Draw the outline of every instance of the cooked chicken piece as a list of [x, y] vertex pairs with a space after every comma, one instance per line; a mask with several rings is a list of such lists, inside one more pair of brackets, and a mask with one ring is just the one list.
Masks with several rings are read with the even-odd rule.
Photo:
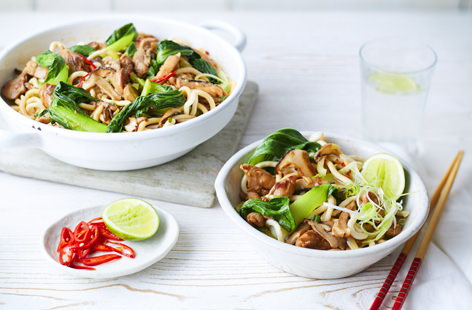
[[249, 193], [255, 193], [260, 196], [266, 195], [269, 191], [275, 184], [275, 178], [268, 172], [263, 169], [247, 164], [242, 164], [240, 167], [246, 175], [248, 188], [248, 196], [251, 197], [251, 195], [256, 196]]
[[315, 249], [323, 250], [327, 250], [331, 249], [331, 246], [327, 240], [326, 240], [322, 237], [316, 232], [312, 230], [308, 230], [299, 237], [295, 243], [296, 246], [301, 247]]
[[281, 197], [291, 197], [295, 191], [296, 187], [295, 183], [297, 179], [297, 176], [292, 175], [287, 177], [286, 177], [275, 183], [275, 184], [271, 189], [269, 193], [269, 195], [271, 195]]
[[298, 191], [306, 189], [310, 189], [315, 186], [332, 183], [328, 180], [316, 176], [314, 177], [309, 178], [307, 177], [303, 177], [296, 180], [295, 185], [295, 191]]
[[52, 99], [52, 94], [55, 88], [55, 85], [47, 84], [45, 84], [40, 87], [39, 94], [42, 102], [45, 107], [48, 108]]
[[106, 46], [106, 44], [102, 42], [99, 42], [93, 41], [87, 44], [87, 45], [91, 46], [93, 49], [97, 50], [104, 49]]
[[153, 42], [154, 45], [154, 42], [157, 46], [158, 40], [155, 36], [149, 34], [143, 33], [139, 33], [135, 41], [135, 45], [138, 47], [142, 46], [142, 43], [144, 40], [148, 40], [149, 42]]
[[91, 71], [91, 67], [90, 66], [86, 61], [84, 56], [79, 53], [71, 51], [67, 49], [61, 49], [58, 54], [63, 57], [66, 63], [69, 67], [71, 71], [71, 72], [80, 71], [87, 71], [87, 72]]
[[115, 69], [114, 69], [111, 67], [109, 62], [107, 62], [107, 64], [103, 66], [98, 67], [90, 74], [96, 75], [100, 77], [108, 80], [112, 78], [110, 77], [115, 73]]
[[326, 143], [328, 144], [323, 145], [317, 152], [314, 157], [314, 159], [317, 163], [321, 158], [321, 157], [331, 155], [339, 156], [341, 153], [341, 149], [339, 145], [330, 143]]
[[179, 54], [169, 56], [160, 68], [158, 74], [157, 72], [156, 78], [160, 78], [164, 76], [169, 74], [175, 70], [179, 62], [180, 58], [180, 53], [177, 53]]
[[264, 227], [266, 220], [266, 219], [263, 215], [253, 212], [252, 212], [247, 215], [246, 219], [249, 224], [255, 227]]
[[247, 194], [247, 198], [245, 199], [254, 199], [261, 200], [261, 195], [260, 195], [256, 192], [252, 191], [248, 191]]
[[220, 86], [207, 81], [189, 79], [191, 80], [180, 78], [179, 76], [176, 80], [177, 89], [181, 87], [186, 86], [192, 89], [199, 89], [208, 93], [213, 97], [219, 97], [224, 96], [227, 94], [226, 93]]
[[88, 90], [94, 86], [98, 86], [102, 92], [106, 94], [108, 97], [113, 99], [114, 100], [120, 100], [122, 96], [118, 93], [116, 91], [108, 81], [101, 77], [96, 74], [91, 74], [91, 76], [84, 82], [83, 87], [84, 89]]
[[[332, 227], [332, 230], [333, 234], [340, 238], [346, 238], [351, 236], [350, 231], [347, 225], [350, 215], [348, 212], [342, 212], [339, 217], [337, 221], [335, 221]], [[347, 205], [346, 208], [352, 210], [356, 207], [356, 203], [357, 202], [353, 201]]]
[[109, 78], [110, 81], [113, 85], [115, 89], [119, 94], [123, 94], [124, 89], [130, 78], [130, 75], [134, 68], [134, 66], [130, 57], [126, 55], [122, 55], [119, 60], [108, 60], [108, 65], [109, 63], [111, 69], [114, 71], [110, 73]]
[[308, 223], [304, 222], [300, 224], [295, 231], [293, 231], [287, 239], [286, 242], [290, 244], [295, 244], [299, 237], [307, 231], [311, 229]]
[[125, 55], [121, 55], [120, 59], [119, 60], [120, 65], [123, 69], [123, 74], [125, 75], [126, 79], [129, 79], [130, 75], [133, 71], [134, 69], [134, 65], [132, 60], [129, 56]]
[[123, 98], [126, 100], [130, 101], [134, 101], [138, 96], [137, 92], [136, 91], [133, 87], [132, 84], [127, 84], [124, 89], [123, 92]]
[[137, 50], [133, 57], [133, 61], [135, 69], [136, 74], [141, 78], [145, 77], [148, 71], [151, 60], [155, 54], [158, 40], [153, 37], [145, 37], [136, 43]]
[[14, 100], [18, 98], [27, 91], [26, 83], [27, 83], [30, 76], [35, 77], [39, 79], [44, 79], [47, 77], [48, 69], [40, 66], [35, 62], [35, 61], [31, 60], [26, 63], [25, 67], [21, 73], [15, 78], [9, 81], [3, 85], [2, 90], [2, 95], [6, 98], [10, 100]]
[[142, 78], [144, 78], [148, 72], [149, 66], [151, 62], [151, 58], [146, 55], [146, 51], [142, 50], [144, 49], [140, 49], [138, 50], [137, 50], [133, 57], [133, 61], [135, 66], [135, 71], [138, 76]]
[[23, 72], [27, 73], [30, 76], [36, 77], [38, 79], [44, 79], [46, 78], [48, 73], [48, 69], [44, 67], [38, 65], [35, 61], [31, 60], [26, 63], [24, 70], [23, 68]]
[[321, 224], [310, 220], [306, 220], [306, 221], [311, 227], [315, 232], [319, 234], [319, 236], [326, 240], [328, 242], [332, 249], [335, 249], [341, 246], [339, 239], [334, 236], [329, 232], [326, 231]]
[[23, 71], [20, 75], [4, 84], [2, 88], [2, 95], [6, 98], [10, 100], [14, 100], [18, 98], [27, 91], [25, 84], [26, 83], [28, 79], [28, 75], [24, 72]]
[[315, 170], [313, 166], [310, 161], [308, 153], [307, 151], [296, 149], [287, 152], [280, 160], [276, 167], [276, 174], [280, 174], [285, 175], [297, 172], [301, 177], [305, 177], [309, 178], [315, 175]]
[[402, 228], [400, 224], [399, 226], [398, 222], [396, 225], [392, 224], [392, 225], [387, 231], [385, 235], [387, 238], [391, 238], [396, 236], [401, 233]]

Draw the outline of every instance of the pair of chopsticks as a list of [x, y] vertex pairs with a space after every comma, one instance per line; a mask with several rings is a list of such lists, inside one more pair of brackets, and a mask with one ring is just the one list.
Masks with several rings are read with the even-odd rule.
[[[433, 195], [430, 201], [430, 212], [432, 212], [425, 234], [417, 251], [411, 265], [407, 275], [393, 305], [392, 310], [397, 310], [401, 309], [408, 294], [430, 243], [439, 220], [443, 211], [463, 157], [464, 152], [460, 151], [455, 158], [442, 178]], [[379, 291], [376, 296], [369, 310], [375, 310], [379, 309], [385, 297], [412, 248], [421, 230], [420, 230], [407, 241]]]

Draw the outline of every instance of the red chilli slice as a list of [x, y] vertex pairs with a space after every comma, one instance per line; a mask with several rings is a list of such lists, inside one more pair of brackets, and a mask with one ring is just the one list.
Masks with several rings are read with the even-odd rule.
[[93, 219], [87, 222], [90, 224], [101, 223], [103, 223], [103, 219], [102, 217], [98, 217]]
[[95, 244], [93, 248], [95, 251], [100, 252], [113, 252], [114, 250], [115, 249], [107, 245], [103, 244]]
[[135, 251], [130, 247], [121, 243], [109, 241], [106, 241], [105, 245], [113, 249], [111, 250], [114, 251], [127, 257], [131, 258], [135, 258], [136, 256]]
[[172, 72], [160, 78], [156, 78], [150, 80], [153, 82], [158, 83], [160, 84], [164, 82], [170, 78], [176, 75], [176, 71]]
[[125, 239], [120, 238], [114, 234], [108, 229], [104, 223], [90, 223], [90, 225], [97, 226], [101, 235], [107, 239], [109, 239], [118, 241], [122, 241]]
[[94, 266], [109, 262], [114, 260], [121, 259], [122, 256], [115, 254], [107, 254], [99, 256], [85, 258], [81, 259], [80, 262], [87, 266]]
[[58, 252], [67, 245], [72, 245], [74, 241], [74, 237], [73, 233], [69, 228], [65, 227], [63, 227], [61, 231], [60, 240], [57, 250]]
[[69, 266], [72, 264], [76, 256], [76, 253], [73, 247], [69, 245], [68, 245], [64, 247], [63, 247], [58, 251], [59, 261], [62, 265]]
[[[62, 265], [77, 269], [95, 270], [95, 268], [91, 267], [119, 259], [123, 256], [133, 258], [137, 255], [132, 248], [122, 243], [110, 241], [109, 239], [119, 241], [124, 241], [111, 232], [104, 223], [100, 216], [87, 222], [83, 221], [79, 222], [73, 231], [66, 227], [62, 228], [59, 243], [57, 249], [59, 261]], [[121, 254], [107, 254], [99, 256], [90, 256], [96, 252], [115, 252]]]
[[78, 244], [86, 242], [89, 238], [90, 233], [90, 229], [88, 223], [81, 221], [76, 227], [74, 231], [74, 235], [75, 243]]
[[73, 265], [72, 263], [69, 267], [76, 269], [94, 270], [96, 270], [96, 268], [87, 266], [78, 265], [73, 263]]
[[78, 53], [83, 60], [90, 66], [91, 71], [95, 70], [96, 68], [96, 67], [93, 63], [93, 62], [88, 59], [88, 58], [83, 55], [79, 53]]

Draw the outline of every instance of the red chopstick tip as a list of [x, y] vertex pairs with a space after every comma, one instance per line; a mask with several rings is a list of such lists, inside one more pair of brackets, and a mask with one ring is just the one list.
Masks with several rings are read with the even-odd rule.
[[388, 275], [376, 296], [375, 300], [374, 301], [369, 309], [372, 310], [378, 310], [382, 304], [382, 303], [384, 299], [395, 279], [397, 275], [405, 261], [407, 257], [407, 256], [404, 252], [400, 253], [397, 259], [391, 269]]
[[422, 262], [422, 258], [416, 257], [415, 257], [411, 265], [405, 280], [395, 300], [392, 310], [399, 310], [402, 308], [403, 304], [407, 297], [417, 273], [418, 272]]

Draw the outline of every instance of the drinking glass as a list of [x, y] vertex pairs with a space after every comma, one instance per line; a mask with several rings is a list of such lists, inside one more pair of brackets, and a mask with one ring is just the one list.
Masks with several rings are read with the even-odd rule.
[[373, 40], [366, 43], [361, 47], [359, 53], [361, 66], [362, 78], [363, 134], [365, 138], [377, 142], [391, 142], [401, 145], [408, 153], [413, 154], [418, 152], [418, 145], [421, 132], [424, 111], [432, 75], [437, 59], [436, 54], [432, 48], [420, 41], [413, 39], [391, 37]]

